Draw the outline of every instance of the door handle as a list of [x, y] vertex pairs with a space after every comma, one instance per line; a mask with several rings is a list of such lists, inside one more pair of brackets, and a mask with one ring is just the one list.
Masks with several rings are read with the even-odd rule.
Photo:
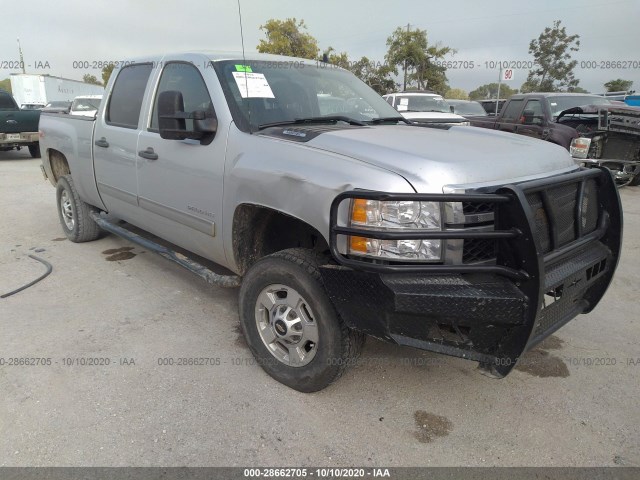
[[97, 146], [104, 148], [108, 148], [109, 146], [109, 144], [105, 138], [106, 137], [101, 137], [101, 138], [95, 141], [94, 144]]
[[146, 150], [142, 150], [138, 152], [138, 155], [149, 160], [156, 160], [159, 158], [158, 156], [150, 146]]

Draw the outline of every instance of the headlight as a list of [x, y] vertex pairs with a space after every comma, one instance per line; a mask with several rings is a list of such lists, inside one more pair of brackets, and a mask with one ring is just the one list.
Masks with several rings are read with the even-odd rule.
[[[441, 231], [441, 204], [437, 202], [395, 201], [383, 201], [360, 199], [354, 199], [351, 210], [350, 223], [352, 227], [382, 231], [396, 231], [400, 230], [413, 231]], [[441, 257], [441, 240], [381, 240], [357, 236], [351, 236], [349, 242], [349, 254], [369, 257], [411, 261], [439, 261]]]
[[581, 138], [574, 138], [571, 143], [570, 148], [570, 153], [572, 157], [580, 159], [586, 159], [588, 155], [591, 142], [590, 138], [579, 137]]

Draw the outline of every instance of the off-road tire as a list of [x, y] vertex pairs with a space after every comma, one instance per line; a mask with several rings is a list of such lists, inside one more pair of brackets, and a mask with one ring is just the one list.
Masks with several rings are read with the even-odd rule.
[[[71, 175], [64, 175], [58, 179], [56, 190], [56, 196], [59, 218], [64, 232], [68, 239], [76, 243], [86, 242], [95, 240], [100, 237], [102, 231], [91, 217], [90, 214], [99, 210], [81, 200], [73, 183]], [[73, 220], [73, 225], [69, 226], [65, 220], [65, 215], [61, 201], [64, 194], [68, 200], [68, 212], [70, 207], [70, 209]]]
[[[324, 259], [312, 250], [297, 248], [284, 250], [265, 257], [254, 264], [245, 275], [239, 294], [239, 309], [241, 325], [247, 342], [256, 360], [270, 376], [293, 389], [303, 392], [314, 392], [325, 388], [337, 380], [349, 365], [354, 364], [364, 344], [365, 335], [349, 329], [339, 316], [326, 293], [318, 267]], [[284, 285], [294, 290], [308, 303], [317, 327], [318, 339], [315, 354], [308, 364], [301, 366], [289, 366], [271, 353], [262, 338], [257, 325], [257, 308], [260, 292], [272, 285]]]

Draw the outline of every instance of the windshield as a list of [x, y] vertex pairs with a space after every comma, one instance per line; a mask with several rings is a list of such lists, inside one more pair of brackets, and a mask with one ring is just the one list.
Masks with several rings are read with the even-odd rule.
[[553, 117], [557, 117], [562, 111], [572, 108], [587, 105], [611, 105], [612, 103], [604, 97], [584, 95], [586, 96], [556, 96], [548, 97], [548, 100]]
[[330, 65], [298, 61], [249, 61], [236, 60], [214, 62], [214, 66], [222, 85], [236, 123], [243, 131], [254, 130], [269, 124], [321, 117], [339, 117], [356, 122], [369, 122], [378, 119], [392, 119], [402, 120], [401, 116], [377, 93], [351, 73]]
[[461, 102], [449, 101], [450, 105], [454, 105], [454, 113], [461, 115], [478, 116], [487, 116], [487, 113], [483, 107], [479, 103], [474, 101], [466, 102]]
[[435, 112], [450, 113], [450, 108], [446, 101], [441, 96], [423, 95], [396, 95], [396, 107], [398, 111], [429, 112]]

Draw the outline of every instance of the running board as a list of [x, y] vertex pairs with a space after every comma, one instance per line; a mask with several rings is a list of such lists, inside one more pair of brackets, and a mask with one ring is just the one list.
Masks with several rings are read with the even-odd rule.
[[232, 288], [239, 287], [241, 283], [241, 277], [234, 275], [221, 275], [202, 265], [190, 259], [182, 254], [152, 241], [114, 224], [109, 221], [97, 212], [91, 212], [91, 217], [101, 229], [114, 234], [154, 252], [167, 259], [174, 262], [202, 278], [208, 283], [219, 287]]

